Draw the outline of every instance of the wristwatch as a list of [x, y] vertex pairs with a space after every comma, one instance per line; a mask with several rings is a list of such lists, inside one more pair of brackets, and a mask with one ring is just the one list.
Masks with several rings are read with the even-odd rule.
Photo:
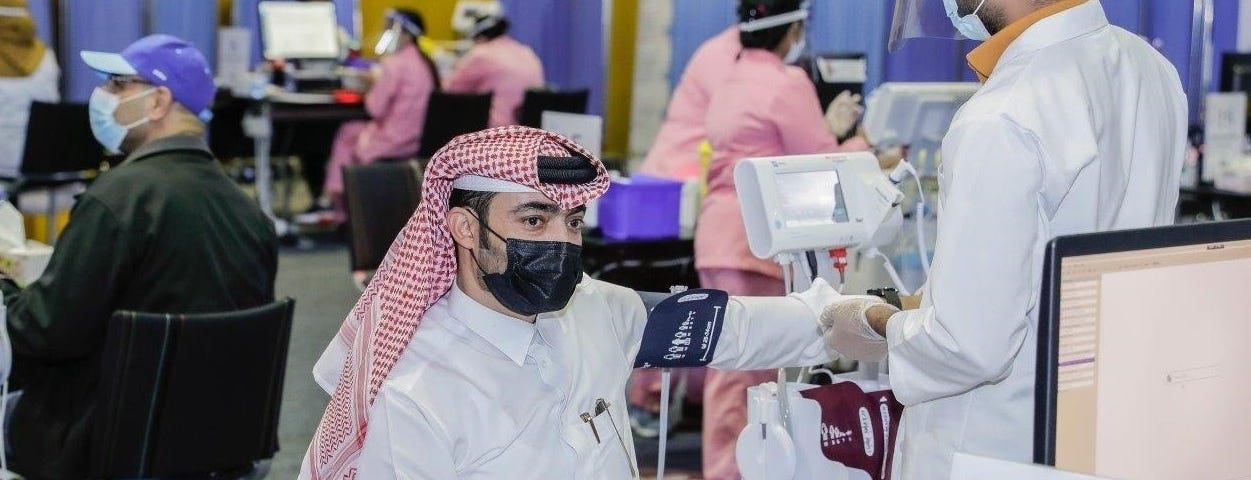
[[894, 288], [880, 288], [876, 289], [869, 289], [866, 294], [873, 296], [877, 296], [896, 308], [902, 310], [902, 303], [898, 291]]

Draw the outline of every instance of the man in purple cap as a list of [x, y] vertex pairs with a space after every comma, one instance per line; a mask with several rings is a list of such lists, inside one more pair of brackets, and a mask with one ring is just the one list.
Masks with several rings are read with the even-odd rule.
[[180, 313], [196, 313], [240, 310], [272, 302], [278, 242], [270, 220], [224, 173], [203, 139], [208, 109], [215, 90], [210, 70], [202, 54], [183, 40], [165, 35], [153, 35], [139, 40], [119, 54], [82, 51], [82, 59], [106, 79], [90, 97], [91, 127], [97, 139], [110, 150], [129, 154], [122, 163], [99, 177], [80, 197], [43, 276], [23, 289], [9, 279], [0, 279], [14, 355], [13, 386], [24, 392], [13, 412], [6, 443], [12, 448], [12, 470], [32, 479], [90, 478], [89, 461], [102, 348], [109, 318], [115, 310]]

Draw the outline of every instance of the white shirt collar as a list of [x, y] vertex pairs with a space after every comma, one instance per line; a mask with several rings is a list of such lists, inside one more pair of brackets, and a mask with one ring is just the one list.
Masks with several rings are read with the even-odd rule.
[[519, 366], [523, 366], [536, 330], [535, 324], [499, 313], [479, 303], [463, 292], [458, 284], [453, 286], [448, 295], [450, 315], [492, 345]]

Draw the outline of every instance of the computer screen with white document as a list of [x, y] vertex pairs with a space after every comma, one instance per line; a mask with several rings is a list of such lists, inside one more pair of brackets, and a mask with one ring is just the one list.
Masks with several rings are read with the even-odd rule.
[[271, 60], [282, 59], [336, 59], [340, 53], [337, 18], [334, 2], [322, 2], [262, 1], [258, 5], [264, 57]]
[[1251, 219], [1056, 238], [1049, 246], [1045, 258], [1039, 321], [1038, 380], [1036, 391], [1035, 460], [1063, 470], [1115, 478], [1142, 480], [1165, 479], [1222, 480], [1251, 479], [1251, 456], [1246, 444], [1251, 437]]

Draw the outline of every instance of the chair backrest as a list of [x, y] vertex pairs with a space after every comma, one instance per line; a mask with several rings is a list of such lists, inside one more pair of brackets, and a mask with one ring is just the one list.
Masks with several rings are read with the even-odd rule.
[[278, 448], [277, 430], [294, 302], [288, 298], [272, 304], [234, 312], [189, 315], [117, 312], [110, 321], [103, 353], [100, 390], [95, 417], [92, 458], [92, 478], [205, 478], [215, 475], [233, 475], [236, 479], [250, 471], [254, 461], [271, 458]]
[[212, 108], [213, 115], [208, 125], [208, 138], [211, 151], [219, 158], [225, 159], [254, 156], [255, 146], [253, 139], [247, 136], [243, 127], [243, 121], [249, 107], [249, 100], [237, 98], [228, 90], [218, 90]]
[[352, 165], [344, 167], [345, 202], [348, 215], [348, 225], [350, 233], [351, 266], [354, 271], [376, 270], [381, 263], [392, 242], [406, 224], [416, 209], [421, 199], [421, 177], [420, 168], [414, 161], [399, 162], [381, 162], [365, 165]]
[[98, 169], [104, 157], [103, 149], [91, 132], [87, 105], [79, 103], [47, 103], [35, 101], [31, 104], [22, 163], [20, 170], [23, 175], [73, 172]]
[[543, 111], [552, 111], [582, 114], [586, 112], [589, 94], [589, 89], [582, 89], [563, 91], [544, 89], [532, 89], [526, 91], [520, 111], [519, 121], [521, 125], [540, 129]]
[[418, 154], [418, 158], [430, 158], [441, 148], [457, 136], [482, 130], [488, 128], [492, 94], [455, 94], [437, 91], [431, 94], [428, 105]]

